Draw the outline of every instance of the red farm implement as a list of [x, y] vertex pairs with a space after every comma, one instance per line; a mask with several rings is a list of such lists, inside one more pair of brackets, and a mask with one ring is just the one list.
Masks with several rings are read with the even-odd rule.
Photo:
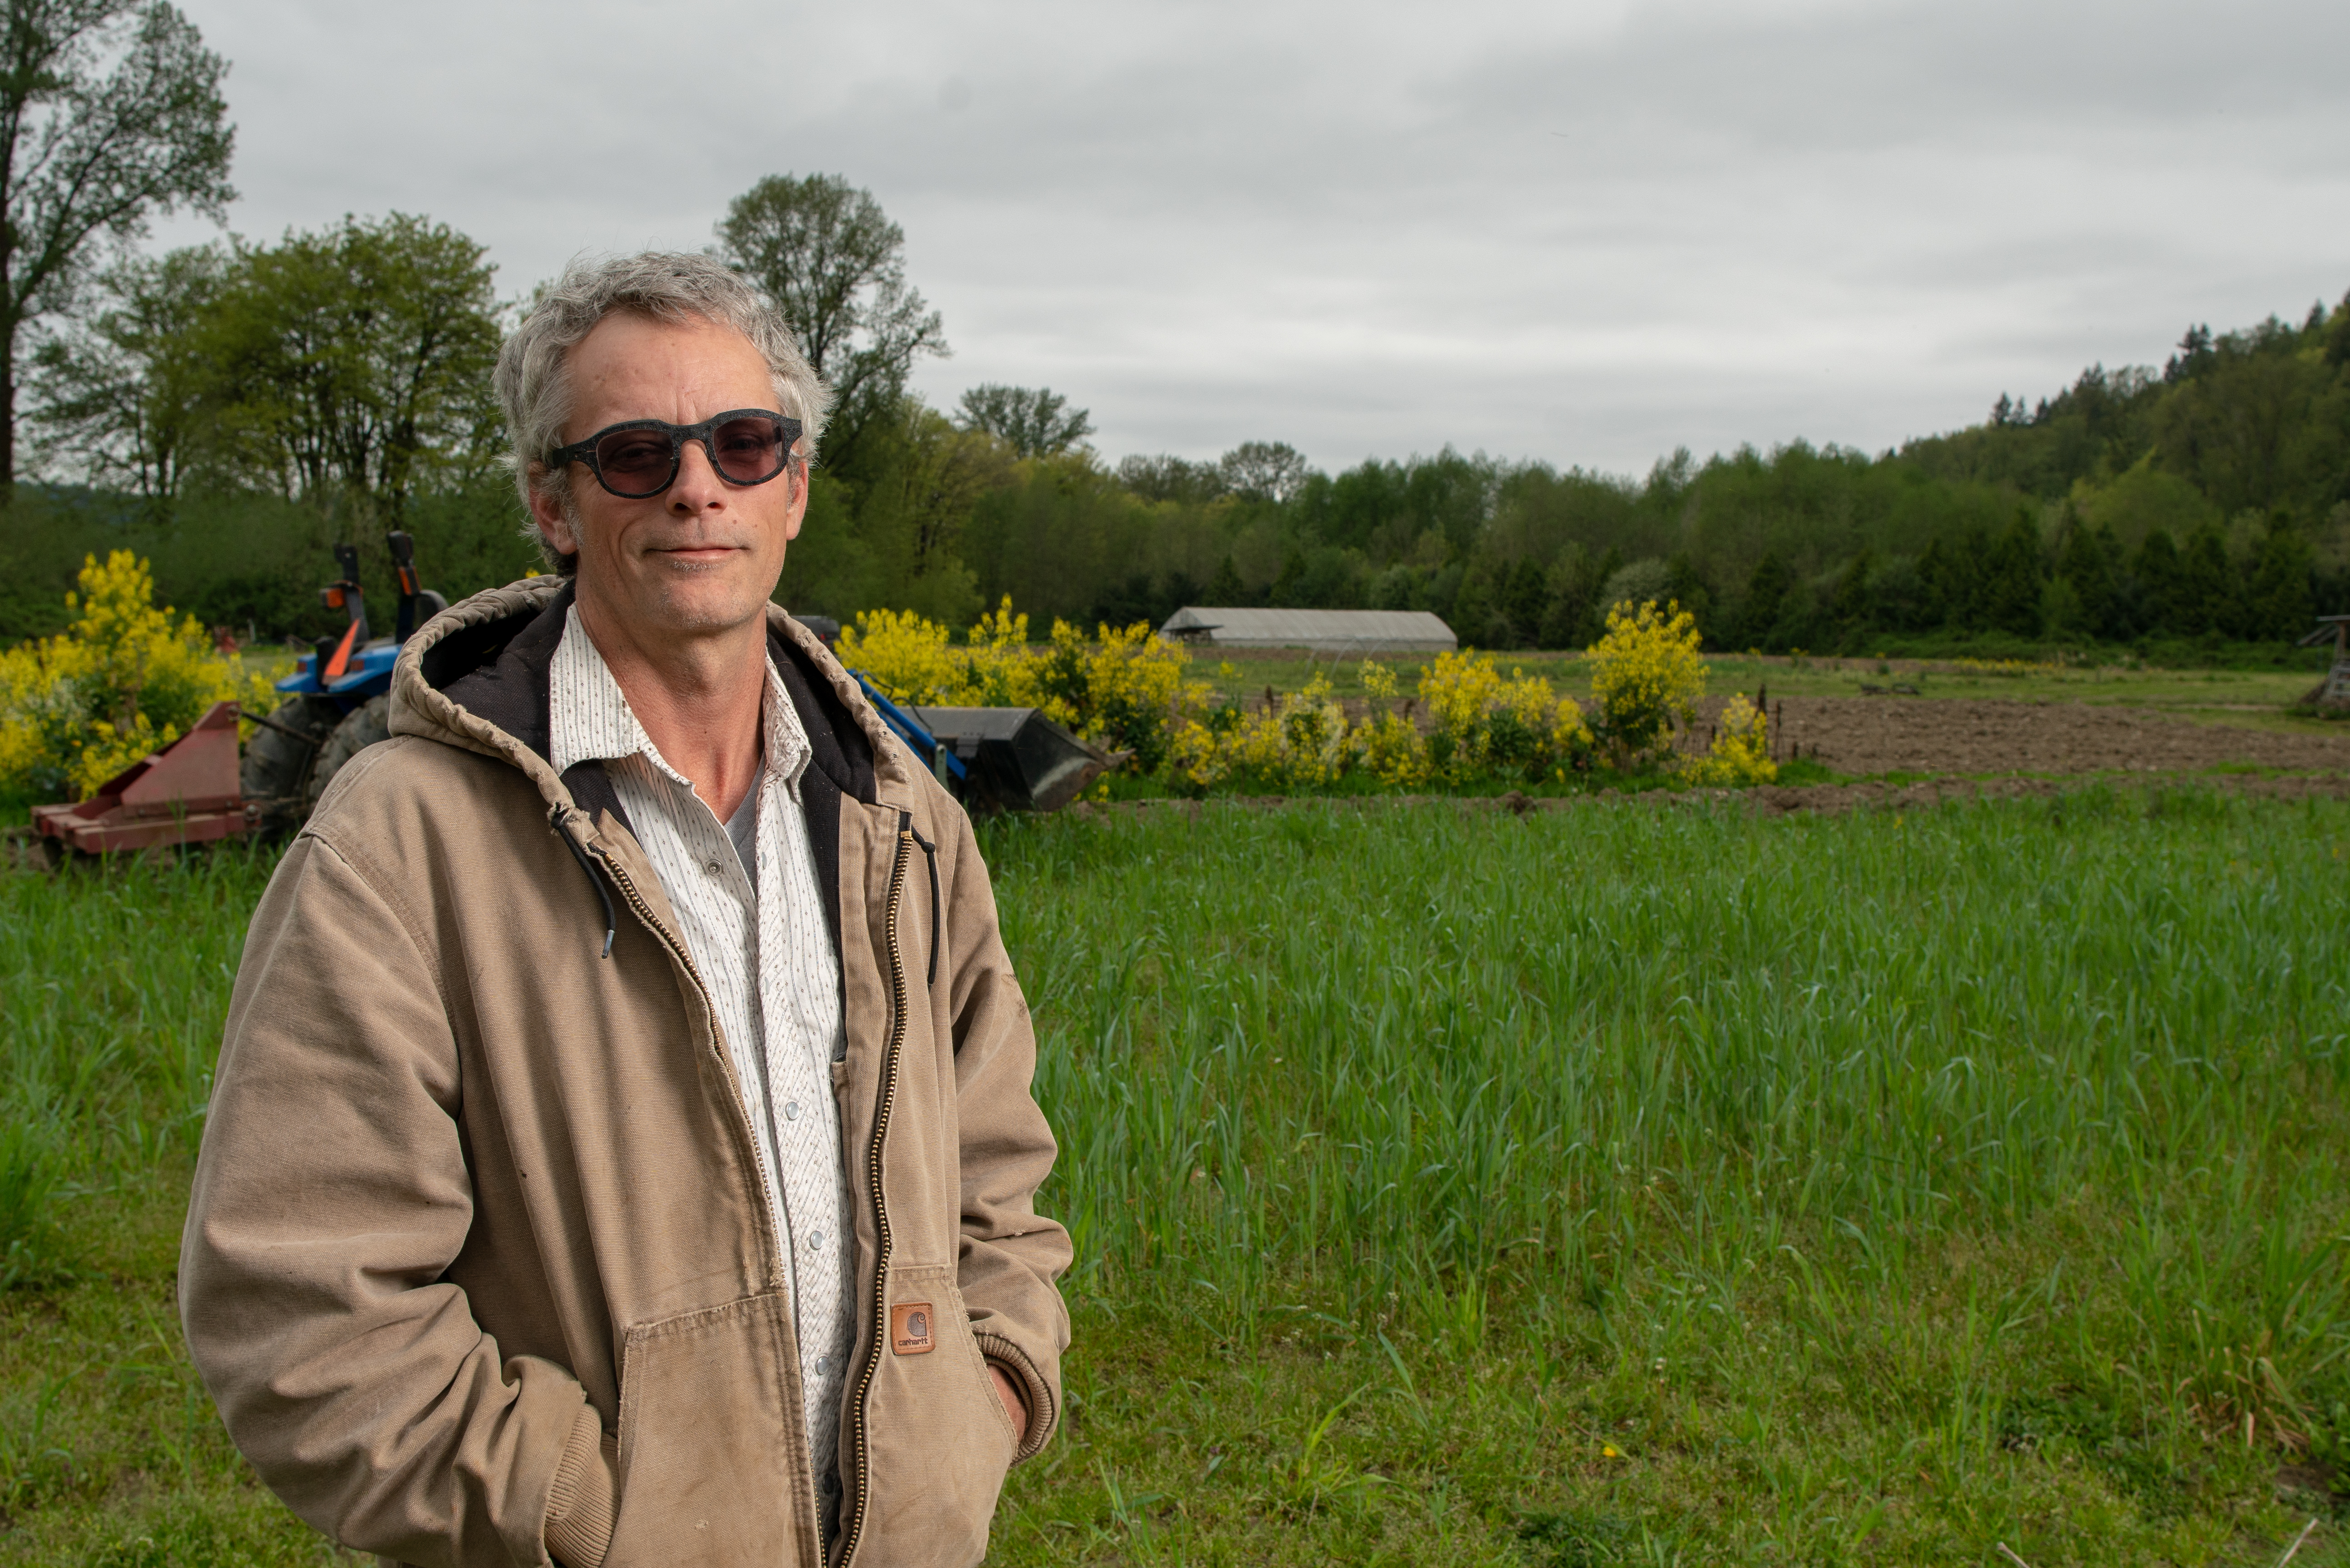
[[187, 733], [104, 783], [89, 798], [74, 804], [35, 806], [32, 813], [34, 833], [61, 847], [92, 853], [143, 849], [158, 846], [206, 842], [246, 834], [257, 820], [241, 793], [236, 703], [220, 701], [208, 710]]

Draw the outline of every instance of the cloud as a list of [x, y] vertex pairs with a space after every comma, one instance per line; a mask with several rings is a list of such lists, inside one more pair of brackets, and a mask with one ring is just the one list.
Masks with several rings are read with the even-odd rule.
[[198, 0], [190, 12], [234, 64], [239, 229], [256, 235], [391, 209], [431, 213], [485, 241], [516, 294], [584, 250], [703, 244], [727, 200], [765, 172], [834, 171], [872, 189], [907, 230], [911, 275], [944, 314], [955, 358], [925, 366], [919, 385], [942, 404], [979, 380], [1051, 385], [1093, 410], [1102, 449], [1213, 454], [1246, 439], [1287, 439], [1327, 466], [1445, 445], [1633, 472], [1679, 443], [1702, 452], [1802, 437], [1872, 448], [1979, 418], [1998, 391], [2049, 392], [2090, 362], [2156, 361], [2190, 320], [2233, 326], [2350, 288], [2349, 105], [2330, 78], [2350, 44], [2350, 12], [2302, 0], [2199, 5], [1837, 3], [1390, 5], [1213, 4], [685, 7], [604, 0], [487, 7], [415, 0], [399, 8]]

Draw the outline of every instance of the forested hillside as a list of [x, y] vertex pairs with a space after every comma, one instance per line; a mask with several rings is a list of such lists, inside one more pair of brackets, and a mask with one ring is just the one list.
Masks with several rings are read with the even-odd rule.
[[[1933, 648], [2131, 648], [2170, 660], [2282, 649], [2318, 611], [2350, 610], [2350, 304], [2222, 334], [2194, 327], [2160, 369], [2093, 368], [2053, 397], [1998, 400], [1984, 423], [1874, 455], [1832, 444], [1662, 459], [1641, 479], [1456, 451], [1324, 472], [1276, 440], [1243, 441], [1220, 460], [1097, 455], [1087, 411], [1046, 389], [981, 386], [941, 411], [907, 389], [914, 359], [945, 350], [944, 325], [904, 279], [901, 235], [864, 192], [817, 175], [762, 181], [716, 226], [721, 250], [809, 319], [797, 322], [828, 379], [846, 389], [779, 597], [796, 608], [846, 617], [867, 607], [913, 608], [960, 628], [1006, 595], [1039, 622], [1158, 620], [1183, 603], [1432, 608], [1479, 647], [1583, 646], [1616, 599], [1673, 597], [1695, 610], [1711, 647], [1856, 652]], [[28, 375], [31, 469], [0, 526], [0, 640], [51, 630], [83, 554], [128, 545], [152, 557], [162, 593], [208, 623], [272, 638], [326, 630], [317, 595], [335, 540], [354, 539], [383, 587], [382, 532], [397, 524], [415, 535], [428, 582], [453, 597], [519, 575], [536, 562], [504, 472], [487, 368], [514, 306], [498, 304], [480, 246], [427, 220], [393, 215], [258, 245], [231, 242], [117, 266], [88, 311], [42, 341]], [[811, 279], [790, 237], [827, 224], [867, 244], [840, 277]]]

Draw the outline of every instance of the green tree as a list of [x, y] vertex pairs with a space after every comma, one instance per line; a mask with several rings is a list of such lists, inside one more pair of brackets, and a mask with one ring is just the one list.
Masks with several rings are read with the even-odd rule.
[[2189, 480], [2226, 515], [2284, 504], [2314, 515], [2334, 499], [2350, 450], [2340, 433], [2345, 410], [2339, 375], [2322, 357], [2323, 332], [2315, 325], [2305, 332], [2272, 317], [2258, 327], [2206, 342], [2199, 368], [2168, 390], [2155, 414], [2157, 450], [2162, 465]]
[[2126, 635], [2119, 627], [2119, 580], [2121, 566], [2118, 542], [2108, 524], [2091, 527], [2067, 504], [2064, 543], [2059, 551], [2055, 576], [2066, 583], [2077, 618], [2077, 628], [2107, 638]]
[[1242, 607], [1247, 604], [1246, 592], [1241, 581], [1233, 557], [1226, 552], [1206, 590], [1205, 605], [1228, 607]]
[[1939, 613], [1929, 602], [1926, 584], [1918, 561], [1906, 557], [1895, 557], [1871, 576], [1868, 587], [1870, 620], [1874, 626], [1889, 631], [1909, 633], [1930, 629], [1939, 620]]
[[1311, 469], [1303, 455], [1284, 442], [1249, 441], [1224, 454], [1217, 465], [1226, 492], [1252, 500], [1284, 505], [1297, 497], [1305, 485]]
[[1617, 568], [1612, 552], [1605, 562], [1594, 557], [1582, 545], [1571, 542], [1552, 564], [1545, 576], [1546, 600], [1538, 629], [1538, 645], [1546, 649], [1581, 648], [1596, 639], [1598, 634], [1597, 602], [1607, 575]]
[[2180, 550], [2172, 592], [2173, 618], [2178, 633], [2186, 636], [2225, 635], [2234, 619], [2235, 597], [2224, 537], [2216, 524], [2207, 522], [2193, 529]]
[[2130, 576], [2138, 600], [2137, 623], [2140, 630], [2149, 633], [2178, 633], [2183, 611], [2179, 595], [2180, 556], [2169, 530], [2158, 527], [2148, 531], [2131, 558]]
[[870, 551], [879, 572], [879, 602], [894, 608], [912, 608], [951, 625], [963, 625], [981, 609], [976, 575], [963, 559], [964, 535], [981, 499], [1012, 483], [1015, 461], [1009, 447], [984, 431], [963, 429], [913, 398], [901, 400], [888, 421], [876, 423], [867, 431], [866, 480], [860, 488], [853, 527], [858, 539]]
[[1118, 482], [1132, 493], [1147, 501], [1176, 503], [1188, 505], [1205, 505], [1228, 493], [1222, 472], [1218, 463], [1190, 461], [1177, 456], [1133, 454], [1121, 460], [1116, 471]]
[[987, 383], [964, 391], [954, 421], [964, 430], [983, 431], [1005, 443], [1019, 458], [1056, 457], [1076, 448], [1094, 431], [1087, 409], [1067, 409], [1066, 397], [1044, 388], [1030, 389]]
[[1829, 613], [1837, 628], [1847, 633], [1865, 630], [1867, 625], [1871, 602], [1869, 589], [1873, 564], [1871, 553], [1865, 545], [1846, 565], [1838, 576], [1829, 599]]
[[100, 245], [131, 244], [145, 234], [151, 218], [184, 205], [218, 222], [234, 194], [226, 179], [234, 137], [220, 88], [228, 63], [203, 48], [195, 26], [169, 4], [116, 0], [0, 0], [0, 488], [13, 483], [16, 473], [17, 362], [27, 327], [72, 306]]
[[1306, 562], [1303, 550], [1293, 545], [1285, 555], [1279, 571], [1269, 591], [1268, 603], [1274, 607], [1295, 607], [1303, 605], [1302, 596], [1306, 576]]
[[1496, 628], [1494, 612], [1497, 596], [1490, 569], [1481, 563], [1471, 566], [1461, 580], [1445, 619], [1461, 646], [1492, 646]]
[[489, 379], [501, 336], [484, 247], [445, 225], [395, 213], [379, 222], [352, 219], [319, 234], [289, 233], [277, 246], [243, 248], [224, 286], [202, 317], [197, 337], [213, 360], [209, 449], [224, 483], [308, 501], [327, 510], [355, 502], [375, 514], [369, 524], [399, 525], [420, 486], [465, 483], [486, 474], [498, 452], [499, 418]]
[[124, 487], [153, 504], [173, 501], [204, 431], [203, 404], [212, 390], [213, 360], [203, 339], [203, 326], [227, 281], [232, 259], [224, 246], [207, 245], [177, 250], [161, 257], [130, 256], [103, 273], [94, 290], [99, 308], [39, 344], [27, 386], [35, 400], [27, 416], [32, 457], [38, 471], [101, 486]]
[[761, 286], [778, 303], [813, 368], [834, 389], [836, 400], [827, 448], [829, 465], [844, 473], [858, 471], [867, 426], [902, 399], [915, 358], [950, 354], [940, 317], [905, 278], [903, 230], [889, 219], [874, 196], [837, 175], [768, 175], [733, 201], [716, 229], [721, 256]]
[[2071, 642], [2088, 633], [2090, 629], [2081, 599], [2070, 578], [2059, 572], [2050, 574], [2042, 584], [2037, 620], [2039, 631], [2049, 639]]
[[2314, 551], [2306, 536], [2292, 522], [2289, 514], [2281, 511], [2273, 514], [2249, 568], [2237, 634], [2248, 640], [2263, 641], [2296, 638], [2307, 631], [2315, 611], [2314, 587]]
[[1983, 620], [1987, 626], [2027, 638], [2042, 630], [2043, 570], [2042, 544], [2037, 525], [2029, 510], [2019, 510], [1992, 553], [1983, 586]]
[[1666, 593], [1669, 600], [1678, 604], [1691, 614], [1701, 630], [1710, 634], [1715, 630], [1712, 617], [1713, 596], [1710, 580], [1702, 566], [1690, 551], [1684, 549], [1675, 552], [1666, 564]]
[[1509, 627], [1509, 642], [1513, 646], [1530, 648], [1539, 645], [1544, 616], [1549, 596], [1545, 574], [1542, 564], [1530, 556], [1522, 557], [1507, 569], [1500, 595], [1500, 609]]
[[1793, 571], [1776, 552], [1766, 552], [1750, 575], [1745, 597], [1738, 617], [1739, 636], [1751, 647], [1769, 646], [1788, 595], [1795, 581]]

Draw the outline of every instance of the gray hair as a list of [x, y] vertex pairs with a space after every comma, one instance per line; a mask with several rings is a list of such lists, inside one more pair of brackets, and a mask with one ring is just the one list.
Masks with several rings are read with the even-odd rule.
[[[781, 412], [798, 421], [803, 431], [794, 453], [801, 471], [815, 453], [834, 394], [810, 367], [787, 323], [766, 295], [725, 263], [704, 254], [648, 252], [628, 256], [574, 260], [556, 281], [542, 289], [521, 323], [502, 346], [493, 377], [511, 440], [511, 461], [519, 493], [526, 509], [536, 494], [552, 498], [570, 515], [574, 507], [569, 464], [532, 473], [559, 444], [573, 407], [567, 356], [608, 314], [625, 309], [668, 323], [699, 319], [738, 330], [762, 353]], [[556, 556], [533, 522], [525, 526], [557, 571], [570, 571], [577, 558]]]

